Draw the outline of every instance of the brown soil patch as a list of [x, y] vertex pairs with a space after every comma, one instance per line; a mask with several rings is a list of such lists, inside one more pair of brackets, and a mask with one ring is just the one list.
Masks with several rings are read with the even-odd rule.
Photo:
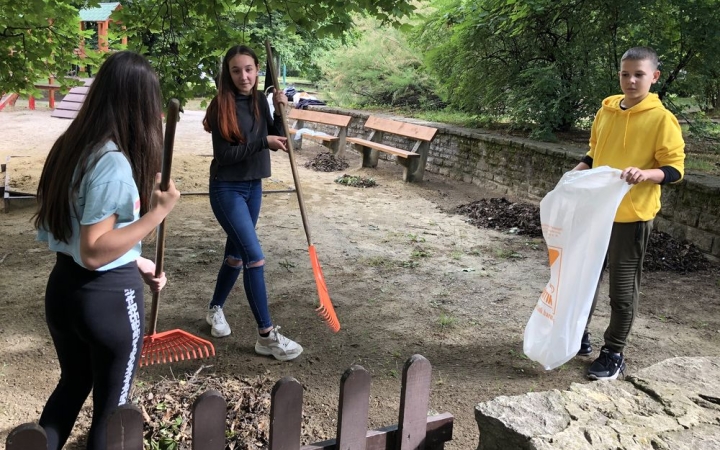
[[[184, 154], [178, 154], [173, 157], [172, 171], [172, 178], [178, 190], [186, 194], [208, 193], [209, 179], [209, 166], [212, 159], [212, 153], [206, 155]], [[13, 192], [32, 194], [36, 193], [46, 155], [11, 157], [7, 164], [7, 168], [9, 176], [9, 187]], [[278, 180], [270, 178], [263, 181], [263, 190], [272, 190], [293, 189], [292, 183], [283, 183]]]
[[[448, 212], [459, 205], [501, 196], [495, 191], [429, 174], [421, 185], [402, 183], [402, 167], [381, 160], [378, 169], [360, 169], [360, 155], [348, 154], [348, 175], [370, 177], [380, 181], [373, 189], [354, 189], [334, 183], [337, 174], [308, 170], [302, 166], [325, 149], [309, 145], [298, 153], [299, 173], [312, 234], [329, 291], [343, 329], [333, 335], [315, 313], [317, 295], [295, 193], [265, 195], [258, 230], [266, 257], [266, 274], [274, 322], [306, 349], [295, 362], [284, 363], [254, 354], [255, 326], [239, 282], [224, 309], [233, 333], [225, 339], [211, 339], [204, 315], [221, 262], [225, 238], [212, 213], [206, 195], [183, 196], [168, 220], [165, 261], [169, 282], [161, 296], [158, 329], [181, 329], [214, 341], [217, 357], [142, 368], [137, 375], [136, 396], [145, 388], [170, 396], [180, 406], [190, 391], [160, 390], [168, 380], [182, 380], [205, 365], [202, 375], [228, 388], [259, 377], [275, 382], [285, 376], [294, 376], [304, 387], [304, 412], [308, 428], [305, 441], [334, 436], [341, 376], [353, 364], [363, 365], [372, 375], [369, 425], [374, 428], [398, 423], [401, 366], [414, 353], [422, 354], [434, 365], [430, 409], [455, 414], [454, 440], [445, 448], [463, 450], [477, 447], [478, 432], [473, 409], [476, 404], [498, 396], [567, 388], [573, 383], [584, 383], [589, 358], [577, 358], [550, 373], [522, 356], [523, 330], [549, 276], [547, 253], [542, 239], [474, 226], [466, 217]], [[55, 257], [37, 241], [31, 223], [33, 208], [18, 206], [0, 218], [0, 392], [0, 441], [16, 425], [37, 419], [59, 376], [56, 356], [44, 321], [43, 292]], [[649, 272], [644, 276], [640, 307], [626, 353], [629, 373], [674, 356], [720, 356], [720, 272], [712, 269], [695, 273]], [[49, 111], [3, 111], [0, 115], [0, 159], [7, 155], [44, 155], [69, 122], [51, 118]], [[203, 112], [186, 111], [177, 127], [176, 155], [197, 155], [197, 180], [207, 177], [211, 141], [200, 125]], [[273, 152], [273, 178], [283, 186], [294, 185], [286, 153]], [[609, 318], [609, 301], [600, 302], [591, 327], [593, 345], [598, 347]], [[67, 449], [80, 448], [89, 420], [90, 405], [88, 401]], [[257, 385], [257, 399], [269, 392], [269, 384]], [[144, 246], [144, 255], [153, 257], [153, 245]], [[259, 410], [253, 414], [258, 423], [267, 417]], [[151, 297], [146, 293], [146, 310]]]

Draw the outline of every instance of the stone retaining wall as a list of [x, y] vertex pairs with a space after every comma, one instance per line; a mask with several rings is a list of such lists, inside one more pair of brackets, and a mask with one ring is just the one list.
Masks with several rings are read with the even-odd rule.
[[[512, 193], [531, 201], [538, 201], [553, 188], [564, 172], [574, 167], [586, 151], [586, 147], [545, 143], [518, 138], [502, 136], [479, 130], [408, 119], [386, 115], [381, 116], [439, 128], [438, 133], [431, 144], [426, 171], [477, 185], [493, 187], [501, 193]], [[704, 252], [720, 257], [720, 177], [689, 173], [681, 183], [663, 187], [662, 202], [663, 207], [656, 221], [656, 229], [667, 232], [679, 240], [688, 240]], [[366, 112], [328, 107], [313, 107], [319, 111], [353, 116], [347, 136], [368, 137], [362, 125], [370, 114]], [[387, 134], [385, 143], [409, 150], [410, 144], [406, 139]], [[334, 134], [333, 127], [318, 126], [314, 129]], [[395, 158], [382, 152], [380, 158], [389, 159]], [[306, 127], [313, 128], [314, 123], [306, 122]]]

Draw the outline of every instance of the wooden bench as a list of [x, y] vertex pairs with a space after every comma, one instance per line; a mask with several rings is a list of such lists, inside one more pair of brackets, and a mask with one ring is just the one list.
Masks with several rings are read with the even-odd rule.
[[[429, 146], [438, 129], [429, 127], [372, 116], [371, 115], [363, 126], [371, 131], [367, 139], [351, 137], [346, 139], [363, 156], [362, 167], [377, 167], [379, 151], [390, 154], [395, 155], [398, 163], [404, 166], [403, 180], [407, 182], [422, 181], [429, 150]], [[405, 150], [381, 143], [386, 132], [392, 134], [405, 137], [414, 142], [412, 150]]]
[[294, 108], [290, 110], [288, 117], [296, 121], [294, 125], [290, 130], [291, 134], [295, 134], [301, 129], [305, 127], [305, 122], [310, 122], [333, 126], [337, 128], [335, 135], [314, 135], [303, 133], [300, 138], [297, 148], [302, 148], [302, 139], [306, 137], [320, 143], [330, 149], [336, 157], [341, 157], [345, 149], [347, 132], [352, 117], [343, 115]]

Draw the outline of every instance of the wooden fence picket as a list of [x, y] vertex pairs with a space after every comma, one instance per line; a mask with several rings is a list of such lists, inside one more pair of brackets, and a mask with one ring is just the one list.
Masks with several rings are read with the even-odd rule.
[[143, 416], [141, 410], [136, 406], [132, 404], [126, 404], [121, 406], [110, 415], [107, 424], [107, 450], [143, 450]]
[[416, 354], [409, 358], [403, 369], [398, 430], [397, 450], [424, 450], [425, 442], [427, 427], [427, 415], [431, 382], [431, 366], [428, 360], [420, 355]]
[[45, 430], [36, 423], [26, 423], [14, 428], [9, 434], [6, 440], [6, 450], [38, 450], [47, 449], [47, 440]]
[[[452, 440], [453, 416], [448, 413], [427, 417], [431, 382], [431, 365], [422, 355], [413, 355], [405, 364], [403, 370], [398, 424], [377, 430], [367, 430], [371, 379], [370, 375], [363, 367], [356, 365], [345, 371], [341, 379], [338, 412], [337, 438], [308, 445], [301, 446], [303, 387], [297, 380], [291, 377], [284, 377], [273, 386], [271, 397], [269, 440], [269, 450], [443, 450], [445, 442]], [[192, 406], [191, 417], [193, 450], [224, 450], [226, 445], [226, 430], [227, 402], [217, 390], [209, 390], [196, 399]], [[143, 450], [143, 414], [137, 406], [128, 404], [120, 407], [109, 417], [107, 425], [108, 450]], [[19, 425], [10, 432], [6, 440], [6, 450], [47, 450], [46, 432], [36, 423]]]
[[284, 377], [275, 384], [272, 390], [271, 400], [269, 450], [299, 450], [301, 439], [303, 389], [301, 385], [295, 378], [289, 377]]
[[337, 440], [337, 450], [365, 450], [366, 447], [371, 378], [369, 372], [361, 366], [355, 365], [345, 371], [341, 379], [338, 415]]
[[193, 450], [224, 450], [226, 438], [226, 427], [227, 405], [226, 401], [218, 391], [214, 390], [209, 390], [204, 393], [193, 403], [192, 410], [192, 446]]

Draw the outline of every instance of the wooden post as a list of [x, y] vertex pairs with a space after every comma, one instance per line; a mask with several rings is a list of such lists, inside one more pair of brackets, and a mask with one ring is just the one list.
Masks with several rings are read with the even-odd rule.
[[192, 410], [192, 446], [194, 450], [225, 450], [225, 438], [227, 405], [225, 400], [219, 392], [215, 390], [209, 390], [204, 393], [193, 403]]
[[35, 110], [35, 98], [31, 95], [28, 100], [28, 106], [30, 110]]
[[[54, 109], [55, 107], [55, 89], [51, 87], [49, 90], [48, 96], [49, 100], [49, 105], [50, 109]], [[54, 77], [49, 77], [49, 83], [51, 86], [54, 82]]]
[[98, 37], [98, 50], [104, 52], [108, 52], [108, 21], [102, 21], [104, 22], [97, 21], [98, 31], [97, 29]]
[[272, 390], [271, 397], [271, 408], [269, 442], [269, 450], [300, 450], [300, 441], [302, 421], [302, 412], [303, 388], [297, 380], [291, 377], [284, 377], [275, 384]]

